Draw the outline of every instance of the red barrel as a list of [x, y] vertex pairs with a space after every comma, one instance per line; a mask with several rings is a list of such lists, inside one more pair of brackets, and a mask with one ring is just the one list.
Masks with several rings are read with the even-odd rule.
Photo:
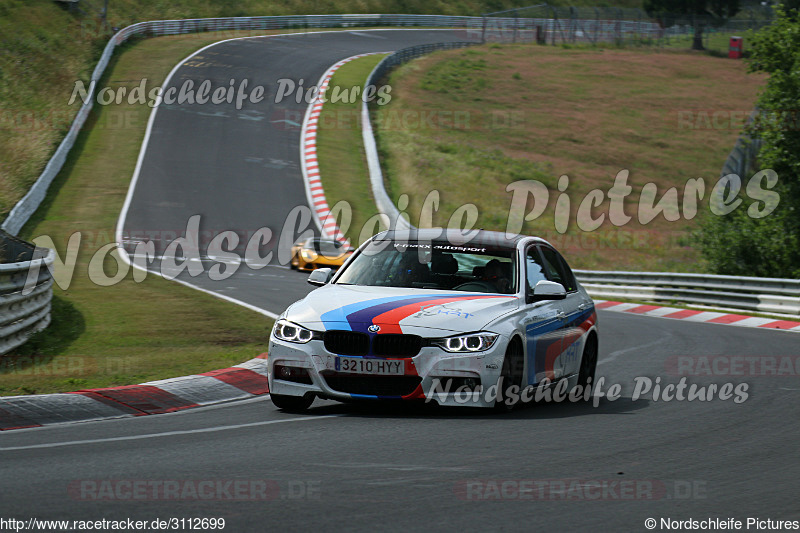
[[743, 38], [736, 36], [731, 36], [729, 46], [729, 58], [738, 59], [742, 57], [743, 49]]

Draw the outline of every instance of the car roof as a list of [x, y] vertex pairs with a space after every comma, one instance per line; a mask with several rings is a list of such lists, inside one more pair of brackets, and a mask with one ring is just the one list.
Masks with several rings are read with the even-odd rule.
[[467, 238], [461, 230], [438, 229], [423, 229], [416, 228], [409, 230], [387, 230], [373, 237], [374, 240], [422, 241], [445, 242], [455, 245], [481, 246], [506, 249], [516, 249], [519, 242], [525, 239], [533, 239], [545, 243], [543, 239], [533, 236], [514, 234], [509, 237], [503, 232], [479, 230]]

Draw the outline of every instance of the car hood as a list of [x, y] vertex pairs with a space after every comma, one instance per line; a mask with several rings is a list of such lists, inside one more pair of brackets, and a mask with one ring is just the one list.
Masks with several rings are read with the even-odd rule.
[[437, 334], [433, 330], [438, 330], [443, 333], [480, 331], [487, 324], [498, 317], [516, 309], [520, 305], [517, 296], [453, 291], [346, 285], [333, 284], [319, 288], [291, 306], [284, 315], [285, 319], [317, 331], [332, 330], [349, 330], [363, 332], [375, 332], [375, 326], [380, 327], [379, 333], [406, 333], [424, 335]]

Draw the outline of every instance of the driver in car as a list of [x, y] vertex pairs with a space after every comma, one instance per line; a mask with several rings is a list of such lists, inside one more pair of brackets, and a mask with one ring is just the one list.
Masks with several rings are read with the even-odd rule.
[[416, 251], [412, 252], [406, 252], [403, 257], [396, 270], [391, 277], [392, 286], [401, 287], [411, 287], [429, 281], [430, 275], [430, 271], [427, 263], [420, 260]]
[[507, 276], [506, 269], [503, 263], [496, 259], [491, 259], [485, 266], [482, 281], [486, 282], [496, 287], [498, 293], [507, 294], [510, 288], [510, 282]]

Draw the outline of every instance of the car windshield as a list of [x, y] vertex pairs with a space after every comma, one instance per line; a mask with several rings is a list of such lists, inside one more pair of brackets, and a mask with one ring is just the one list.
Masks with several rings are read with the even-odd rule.
[[322, 255], [337, 257], [348, 251], [342, 242], [314, 239], [308, 242], [307, 247]]
[[509, 294], [516, 293], [516, 270], [514, 266], [514, 249], [494, 249], [482, 246], [458, 246], [447, 243], [427, 242], [374, 241], [364, 248], [335, 282], [339, 284], [398, 287]]

